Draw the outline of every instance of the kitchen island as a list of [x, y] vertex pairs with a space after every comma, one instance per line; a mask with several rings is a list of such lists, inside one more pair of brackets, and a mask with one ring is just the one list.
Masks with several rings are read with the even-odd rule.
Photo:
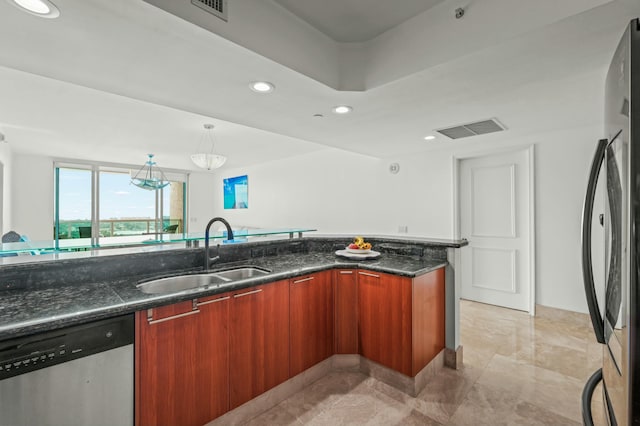
[[[0, 308], [0, 340], [114, 316], [136, 313], [136, 367], [137, 386], [147, 377], [153, 377], [154, 372], [140, 368], [144, 348], [150, 348], [159, 337], [145, 334], [145, 326], [161, 318], [165, 326], [171, 324], [163, 318], [210, 312], [229, 322], [224, 330], [232, 348], [243, 348], [240, 352], [255, 351], [255, 342], [236, 339], [244, 333], [256, 333], [252, 325], [263, 323], [261, 345], [268, 334], [269, 320], [273, 319], [272, 329], [287, 331], [273, 347], [262, 346], [263, 350], [287, 347], [280, 357], [271, 353], [273, 368], [284, 371], [280, 376], [254, 386], [243, 382], [234, 389], [233, 368], [224, 367], [231, 372], [231, 405], [224, 402], [212, 418], [241, 405], [235, 412], [254, 413], [263, 406], [252, 406], [251, 399], [269, 390], [284, 395], [283, 386], [291, 391], [291, 383], [303, 383], [295, 377], [315, 377], [310, 371], [317, 370], [316, 375], [335, 365], [355, 367], [413, 394], [425, 380], [424, 368], [437, 358], [442, 363], [446, 354], [440, 350], [420, 351], [416, 349], [424, 335], [428, 335], [422, 346], [444, 345], [445, 329], [447, 337], [447, 351], [454, 360], [449, 366], [460, 365], [455, 353], [460, 353], [455, 338], [457, 313], [449, 307], [457, 307], [453, 264], [456, 250], [467, 242], [413, 240], [393, 238], [368, 238], [383, 255], [378, 259], [357, 261], [335, 257], [335, 251], [344, 247], [349, 238], [305, 238], [293, 240], [223, 245], [219, 247], [220, 260], [213, 269], [225, 269], [249, 265], [269, 270], [270, 274], [232, 282], [222, 287], [212, 287], [162, 294], [145, 294], [135, 286], [142, 280], [201, 271], [204, 259], [201, 249], [183, 249], [3, 266], [0, 281], [2, 300]], [[281, 303], [251, 306], [252, 297], [243, 297], [261, 292], [267, 297], [268, 290], [274, 290]], [[304, 350], [321, 328], [323, 343], [312, 351]], [[415, 303], [423, 277], [429, 277], [423, 302]], [[316, 307], [317, 317], [306, 318], [311, 302], [325, 300]], [[425, 318], [431, 310], [441, 323], [434, 322], [435, 335]], [[371, 331], [382, 324], [397, 324], [385, 332]], [[243, 302], [249, 305], [230, 305], [225, 309], [220, 301]], [[436, 303], [434, 297], [440, 299], [442, 307], [430, 309], [427, 303]], [[350, 287], [343, 279], [350, 275], [357, 287]], [[142, 413], [141, 405], [150, 405], [139, 400], [136, 415]], [[314, 287], [299, 285], [315, 278]], [[235, 358], [226, 351], [221, 359]], [[153, 416], [138, 421], [146, 424]], [[342, 303], [350, 297], [353, 305]], [[349, 321], [350, 311], [358, 312]], [[454, 344], [450, 346], [450, 335], [454, 335]], [[259, 314], [265, 308], [270, 315]], [[347, 337], [338, 343], [338, 335]], [[387, 312], [378, 318], [376, 312]]]

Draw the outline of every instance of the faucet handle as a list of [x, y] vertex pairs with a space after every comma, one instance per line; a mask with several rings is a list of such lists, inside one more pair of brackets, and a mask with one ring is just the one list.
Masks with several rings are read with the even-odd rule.
[[208, 261], [207, 266], [209, 267], [220, 259], [220, 257], [219, 255], [208, 259]]

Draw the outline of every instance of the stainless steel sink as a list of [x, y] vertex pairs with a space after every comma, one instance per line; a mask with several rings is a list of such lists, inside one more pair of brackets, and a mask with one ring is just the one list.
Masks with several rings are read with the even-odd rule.
[[267, 274], [271, 271], [264, 270], [259, 268], [251, 267], [242, 267], [244, 268], [239, 268], [222, 271], [213, 273], [215, 276], [228, 279], [233, 281], [251, 278], [258, 276], [262, 276]]
[[219, 287], [231, 284], [237, 281], [263, 275], [270, 273], [270, 271], [254, 267], [242, 267], [204, 274], [191, 274], [157, 279], [140, 283], [136, 287], [145, 293], [154, 294], [160, 294], [178, 292], [193, 289], [205, 289], [211, 287]]

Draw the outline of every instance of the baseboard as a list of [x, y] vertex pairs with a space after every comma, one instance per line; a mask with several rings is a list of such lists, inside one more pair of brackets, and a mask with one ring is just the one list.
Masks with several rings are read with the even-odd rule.
[[574, 325], [591, 327], [590, 317], [588, 314], [571, 311], [563, 309], [550, 307], [541, 305], [536, 305], [536, 318], [542, 318], [561, 322], [564, 324], [574, 324]]
[[376, 363], [363, 357], [360, 357], [360, 372], [398, 389], [411, 396], [415, 397], [425, 388], [431, 378], [440, 370], [444, 367], [445, 351], [444, 349], [414, 377], [410, 377]]
[[398, 389], [414, 397], [428, 384], [430, 379], [445, 365], [445, 350], [443, 350], [414, 377], [409, 377], [367, 359], [358, 355], [334, 355], [297, 375], [283, 383], [210, 422], [205, 426], [236, 425], [241, 425], [268, 410], [319, 379], [334, 371], [353, 371], [360, 372]]

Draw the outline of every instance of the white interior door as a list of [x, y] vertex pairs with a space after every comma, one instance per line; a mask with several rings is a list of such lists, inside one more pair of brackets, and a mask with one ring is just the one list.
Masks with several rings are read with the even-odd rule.
[[533, 257], [531, 246], [532, 226], [530, 171], [530, 150], [503, 153], [461, 160], [459, 169], [460, 219], [460, 237], [469, 239], [469, 247], [461, 251], [461, 298], [526, 311], [532, 310], [531, 296]]

